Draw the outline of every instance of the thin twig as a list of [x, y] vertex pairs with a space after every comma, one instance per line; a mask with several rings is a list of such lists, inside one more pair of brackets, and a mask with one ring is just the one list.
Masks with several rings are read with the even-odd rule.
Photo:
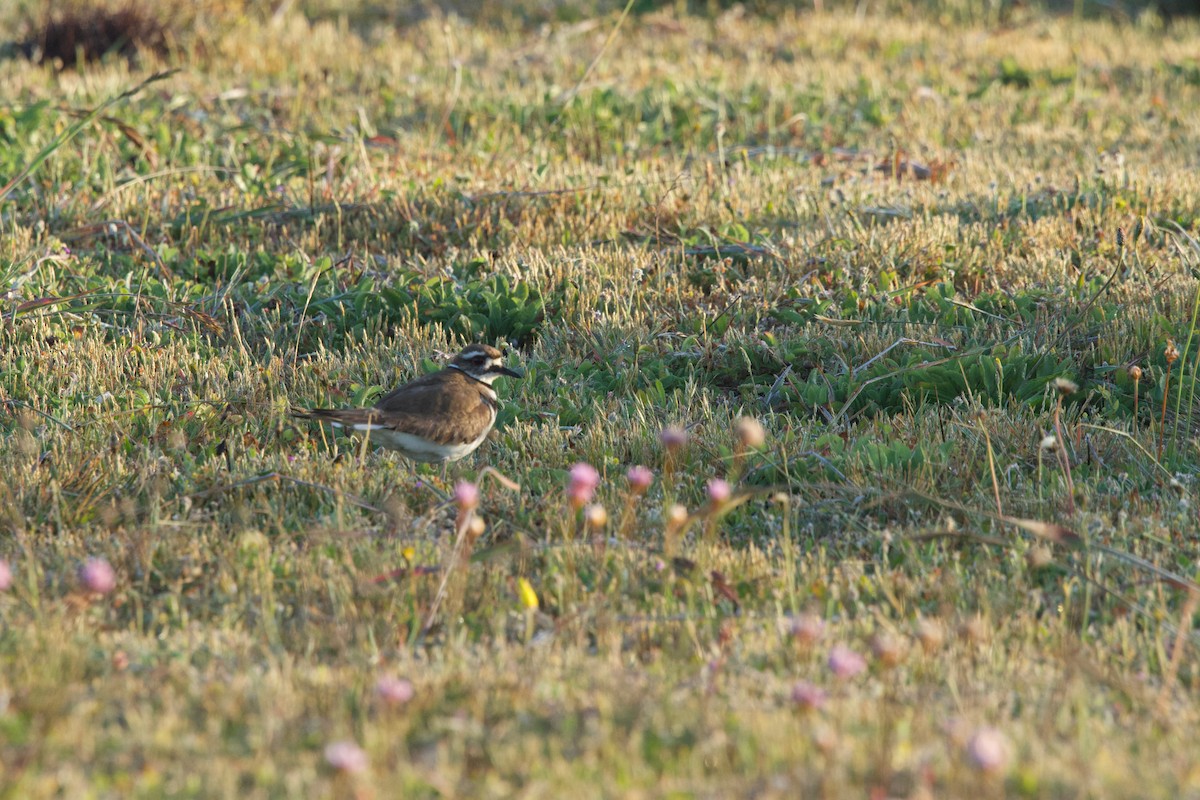
[[560, 98], [560, 102], [564, 105], [574, 99], [582, 88], [611, 46], [623, 24], [628, 17], [634, 4], [635, 0], [629, 0], [626, 4], [600, 50], [587, 67], [578, 82], [564, 95]]
[[1096, 303], [1108, 290], [1123, 270], [1124, 264], [1125, 248], [1123, 244], [1118, 248], [1117, 262], [1103, 285], [1092, 296], [1069, 324], [1059, 333], [1055, 343], [1061, 342], [1064, 338], [1083, 322], [1087, 314]]
[[474, 512], [467, 511], [459, 521], [457, 535], [450, 556], [447, 560], [443, 573], [443, 577], [421, 628], [422, 638], [432, 628], [438, 612], [447, 592], [449, 581], [455, 573], [455, 569], [470, 527], [470, 522]]
[[75, 432], [76, 428], [48, 413], [40, 410], [25, 402], [13, 399], [4, 399], [0, 401], [0, 405], [23, 407], [55, 423], [71, 432]]
[[902, 345], [917, 345], [941, 348], [953, 351], [957, 349], [954, 345], [947, 343], [926, 342], [906, 337], [901, 337], [883, 350], [862, 364], [852, 369], [852, 377], [856, 377], [861, 372], [896, 348]]
[[270, 482], [288, 483], [325, 492], [345, 500], [358, 507], [381, 514], [388, 514], [385, 510], [371, 504], [357, 496], [332, 487], [300, 479], [273, 471], [267, 473], [227, 484], [220, 485], [215, 487], [188, 495], [192, 500], [200, 500], [231, 491]]
[[764, 398], [763, 404], [765, 408], [770, 409], [774, 402], [783, 384], [792, 370], [792, 366], [789, 362], [777, 377], [772, 386]]
[[60, 238], [69, 241], [84, 238], [88, 238], [100, 234], [115, 235], [117, 229], [121, 230], [128, 236], [130, 241], [148, 255], [155, 264], [165, 279], [174, 280], [173, 274], [154, 249], [150, 247], [128, 222], [122, 219], [112, 219], [70, 230], [60, 234]]
[[1200, 602], [1200, 591], [1193, 588], [1188, 591], [1187, 598], [1180, 611], [1180, 625], [1174, 641], [1171, 655], [1165, 672], [1160, 699], [1160, 706], [1165, 712], [1168, 702], [1169, 694], [1176, 684], [1180, 664], [1182, 659], [1185, 642], [1191, 637], [1192, 619]]
[[11, 179], [0, 188], [0, 200], [4, 199], [22, 181], [31, 174], [60, 148], [110, 107], [136, 94], [148, 85], [163, 80], [179, 71], [178, 68], [156, 73], [133, 87], [104, 101], [64, 130], [49, 143], [22, 169]]

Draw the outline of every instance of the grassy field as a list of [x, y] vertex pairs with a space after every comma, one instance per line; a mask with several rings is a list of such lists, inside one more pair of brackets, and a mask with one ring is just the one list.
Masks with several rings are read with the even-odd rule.
[[[0, 418], [0, 758], [0, 797], [1200, 797], [1197, 502], [1200, 82], [1197, 24], [1020, 13], [992, 19], [946, 2], [927, 14], [828, 2], [820, 12], [589, 13], [474, 19], [285, 7], [277, 14], [202, 0], [160, 53], [66, 67], [0, 63]], [[497, 384], [505, 405], [493, 439], [443, 477], [289, 417], [290, 407], [364, 404], [472, 342], [507, 343], [525, 379]], [[576, 463], [600, 471], [594, 499], [566, 493]], [[479, 482], [478, 509], [443, 501], [458, 480]], [[654, 473], [643, 493], [625, 475], [637, 464]]]

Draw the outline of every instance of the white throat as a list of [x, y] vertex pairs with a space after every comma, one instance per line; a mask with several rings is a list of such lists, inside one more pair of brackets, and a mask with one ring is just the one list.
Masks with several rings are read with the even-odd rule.
[[450, 364], [449, 367], [460, 371], [467, 375], [473, 379], [486, 384], [490, 387], [493, 383], [500, 375], [497, 373], [486, 373], [479, 375], [473, 373], [455, 364]]

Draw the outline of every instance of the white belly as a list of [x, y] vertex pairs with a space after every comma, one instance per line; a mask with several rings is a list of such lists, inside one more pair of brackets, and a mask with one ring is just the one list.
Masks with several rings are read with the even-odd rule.
[[[487, 436], [491, 426], [484, 430], [482, 434], [471, 442], [451, 444], [438, 444], [410, 434], [367, 424], [359, 424], [352, 427], [353, 431], [367, 435], [369, 443], [397, 451], [409, 459], [420, 462], [435, 463], [457, 461], [477, 449]], [[342, 425], [334, 423], [338, 428]]]

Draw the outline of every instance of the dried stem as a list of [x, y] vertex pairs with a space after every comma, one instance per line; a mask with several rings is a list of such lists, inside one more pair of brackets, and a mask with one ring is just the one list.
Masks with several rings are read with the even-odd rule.
[[997, 514], [1003, 516], [1004, 514], [1001, 503], [999, 485], [996, 471], [994, 453], [990, 440], [990, 435], [984, 423], [982, 413], [977, 418], [978, 423], [984, 435], [986, 446], [989, 466], [993, 488]]
[[1075, 511], [1074, 490], [1070, 466], [1070, 457], [1066, 450], [1066, 442], [1062, 430], [1061, 421], [1062, 395], [1060, 392], [1056, 405], [1054, 419], [1054, 426], [1059, 445], [1056, 451], [1063, 467], [1067, 485], [1068, 497], [1067, 502], [1069, 515], [1074, 515]]
[[1172, 364], [1169, 360], [1168, 363], [1164, 385], [1160, 422], [1159, 439], [1156, 458], [1161, 463], [1163, 453], [1165, 434], [1165, 416], [1167, 408], [1167, 403], [1169, 391]]

